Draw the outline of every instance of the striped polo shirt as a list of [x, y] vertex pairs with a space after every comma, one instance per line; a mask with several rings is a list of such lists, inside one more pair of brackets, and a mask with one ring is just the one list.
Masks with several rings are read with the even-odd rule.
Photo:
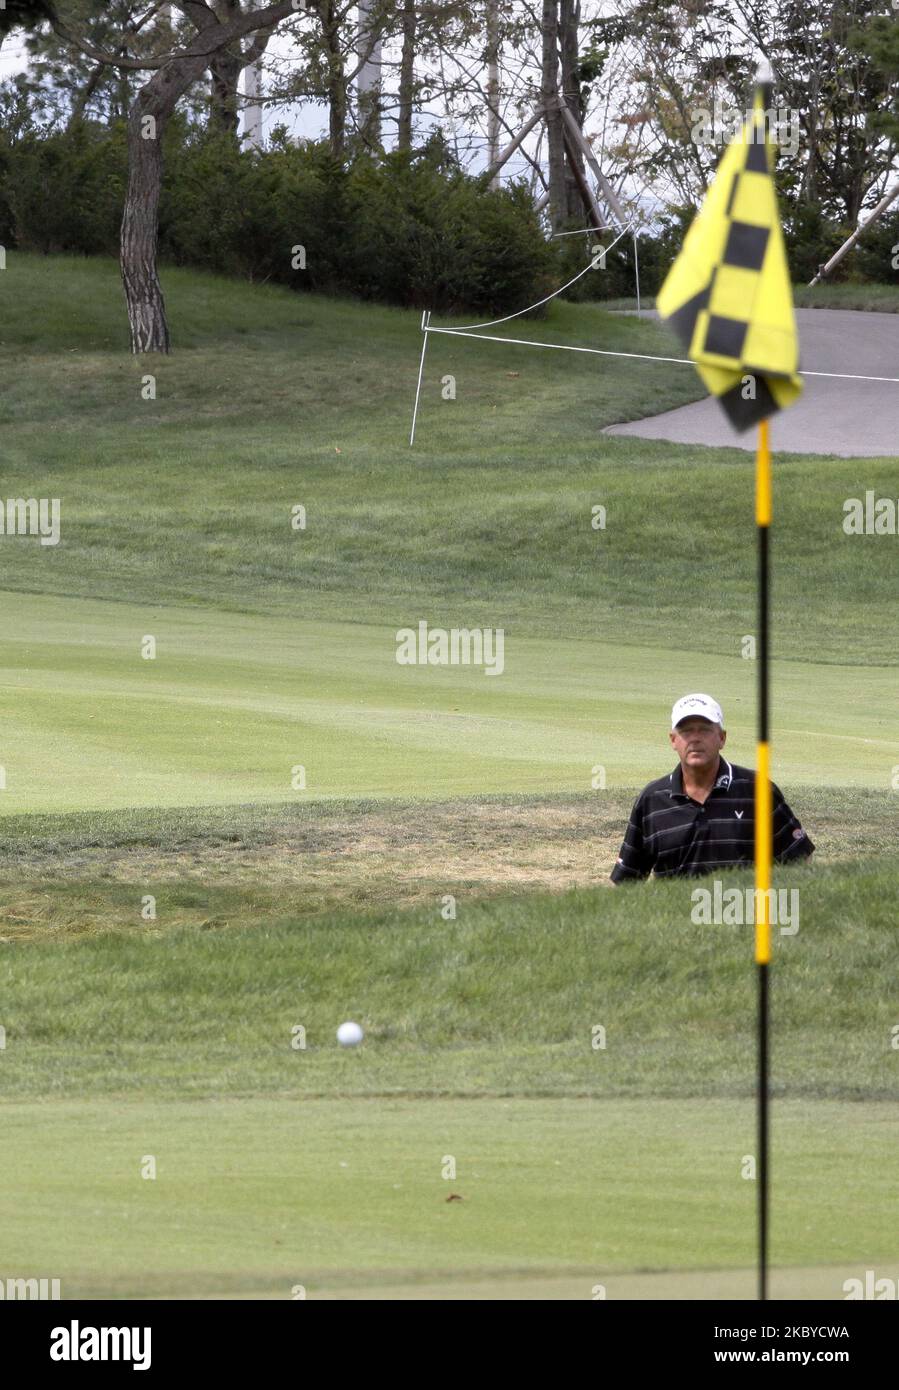
[[[755, 775], [752, 770], [736, 766], [719, 756], [717, 779], [705, 802], [701, 804], [685, 793], [680, 763], [672, 773], [648, 784], [635, 801], [620, 854], [610, 876], [614, 882], [647, 878], [652, 871], [658, 877], [677, 875], [695, 875], [754, 864], [754, 813]], [[772, 784], [773, 822], [773, 857], [781, 864], [812, 854], [814, 845], [791, 810], [778, 787]]]

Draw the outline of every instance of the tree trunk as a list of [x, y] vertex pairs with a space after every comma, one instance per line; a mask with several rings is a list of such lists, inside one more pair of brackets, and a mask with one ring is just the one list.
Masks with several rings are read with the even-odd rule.
[[146, 110], [143, 94], [135, 103], [128, 124], [129, 176], [122, 223], [120, 256], [122, 276], [131, 332], [131, 351], [135, 354], [153, 352], [170, 353], [170, 341], [163, 296], [157, 272], [158, 214], [162, 173], [161, 141], [163, 120]]
[[562, 229], [566, 221], [567, 205], [565, 154], [562, 119], [558, 106], [558, 0], [543, 0], [542, 25], [542, 74], [541, 97], [544, 109], [548, 142], [549, 188], [551, 228], [553, 232]]
[[131, 89], [127, 72], [119, 71], [117, 75], [117, 101], [113, 108], [114, 119], [126, 119], [131, 103]]
[[[237, 16], [229, 27], [223, 26], [213, 17], [189, 50], [166, 61], [139, 92], [128, 116], [129, 175], [121, 227], [120, 264], [129, 319], [132, 353], [170, 352], [170, 341], [164, 302], [157, 271], [158, 215], [162, 176], [162, 140], [165, 127], [180, 97], [199, 79], [226, 46], [261, 28], [271, 30], [292, 12], [291, 2], [279, 0], [263, 10]], [[269, 25], [259, 24], [260, 13], [265, 15]]]
[[211, 131], [237, 138], [239, 111], [238, 85], [243, 65], [243, 55], [221, 52], [210, 63], [211, 79], [211, 104], [208, 124]]
[[412, 144], [413, 115], [414, 107], [414, 64], [417, 21], [416, 8], [416, 0], [403, 0], [402, 19], [402, 45], [399, 84], [397, 149], [410, 151]]
[[244, 136], [247, 148], [259, 152], [264, 148], [263, 129], [263, 113], [260, 98], [260, 78], [261, 72], [259, 62], [252, 62], [247, 65], [244, 92], [245, 97]]
[[344, 61], [340, 40], [340, 20], [334, 0], [329, 0], [322, 10], [325, 49], [328, 63], [328, 74], [327, 87], [329, 111], [329, 138], [331, 153], [335, 160], [342, 160], [345, 152], [347, 109], [347, 96]]
[[[559, 13], [559, 41], [561, 53], [561, 85], [564, 98], [579, 127], [583, 127], [584, 112], [581, 97], [579, 75], [579, 38], [580, 0], [560, 0]], [[581, 190], [586, 183], [586, 170], [582, 151], [577, 147], [569, 146], [565, 177], [565, 205], [568, 220], [578, 219], [584, 211], [591, 220], [594, 215]], [[571, 167], [572, 161], [578, 166], [575, 172]]]
[[[500, 98], [499, 61], [501, 44], [498, 9], [498, 0], [486, 0], [486, 56], [488, 76], [486, 93], [487, 103], [487, 161], [489, 166], [495, 163], [499, 155], [500, 125]], [[500, 187], [498, 175], [491, 182], [491, 187], [496, 188]]]
[[157, 71], [135, 99], [129, 115], [127, 128], [129, 171], [121, 228], [120, 263], [131, 334], [131, 349], [134, 354], [170, 351], [170, 341], [163, 297], [157, 271], [158, 215], [162, 176], [162, 140], [166, 124], [178, 100], [208, 67], [208, 57], [191, 56], [173, 60]]

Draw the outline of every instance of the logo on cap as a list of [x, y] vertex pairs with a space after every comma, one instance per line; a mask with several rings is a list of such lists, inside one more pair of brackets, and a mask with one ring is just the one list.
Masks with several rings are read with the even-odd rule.
[[719, 704], [711, 697], [705, 694], [699, 693], [683, 697], [675, 703], [672, 709], [672, 721], [671, 726], [674, 730], [680, 721], [692, 715], [702, 717], [707, 719], [723, 728], [724, 724], [723, 713]]

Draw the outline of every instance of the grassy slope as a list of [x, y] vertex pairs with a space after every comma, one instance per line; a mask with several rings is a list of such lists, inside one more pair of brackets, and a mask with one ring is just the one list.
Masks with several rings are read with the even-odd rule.
[[[642, 783], [667, 755], [656, 717], [678, 686], [713, 684], [729, 712], [735, 757], [751, 760], [753, 668], [739, 653], [755, 622], [749, 466], [740, 451], [702, 451], [598, 435], [603, 423], [694, 397], [699, 387], [691, 370], [438, 338], [431, 344], [418, 448], [405, 445], [419, 338], [415, 316], [168, 271], [166, 285], [178, 351], [170, 361], [136, 363], [122, 353], [122, 309], [115, 265], [12, 256], [4, 279], [6, 494], [60, 496], [64, 536], [58, 548], [7, 536], [0, 545], [0, 583], [10, 596], [0, 616], [0, 712], [8, 737], [7, 812], [291, 799], [290, 768], [305, 764], [310, 797], [580, 789], [600, 762], [612, 786]], [[830, 782], [889, 788], [899, 737], [890, 706], [898, 630], [889, 538], [846, 538], [840, 527], [842, 500], [869, 485], [890, 492], [893, 462], [837, 460], [780, 460], [775, 558], [775, 728], [779, 778], [789, 786]], [[399, 669], [393, 659], [396, 627], [418, 622], [504, 627], [507, 671], [498, 681], [464, 669]], [[515, 332], [630, 351], [665, 352], [668, 340], [657, 325], [612, 317], [593, 306], [556, 306], [550, 320]], [[309, 511], [306, 532], [289, 530], [290, 507], [300, 501]], [[441, 376], [457, 373], [458, 399], [440, 400]], [[138, 656], [146, 631], [160, 643], [156, 663]], [[157, 400], [141, 399], [140, 376], [153, 368]], [[608, 507], [607, 530], [590, 529], [591, 506]], [[833, 709], [853, 709], [854, 720], [834, 729]]]
[[[602, 639], [733, 656], [755, 620], [750, 468], [743, 453], [600, 436], [602, 425], [694, 400], [702, 392], [692, 368], [435, 338], [429, 352], [417, 446], [407, 444], [420, 341], [417, 316], [169, 271], [166, 284], [177, 351], [169, 360], [135, 362], [121, 352], [122, 314], [116, 268], [110, 262], [42, 261], [13, 255], [3, 278], [4, 486], [7, 495], [60, 496], [64, 539], [56, 548], [19, 541], [0, 545], [0, 588], [155, 605], [169, 603], [308, 618], [372, 621], [394, 629], [425, 616], [432, 624], [504, 626], [512, 636]], [[785, 659], [893, 665], [896, 658], [895, 594], [885, 540], [842, 534], [842, 502], [867, 486], [891, 496], [894, 461], [830, 460], [801, 456], [777, 462], [778, 523], [774, 543], [775, 651]], [[668, 353], [672, 340], [656, 324], [608, 315], [595, 306], [558, 305], [547, 322], [515, 325], [515, 335], [628, 351]], [[307, 531], [290, 531], [290, 507], [307, 507]], [[602, 504], [609, 514], [605, 531], [591, 530], [591, 506]], [[157, 400], [141, 400], [141, 377], [157, 376]], [[441, 400], [441, 378], [456, 374], [457, 400]]]
[[[281, 903], [246, 904], [240, 926], [207, 917], [202, 926], [168, 927], [169, 897], [160, 889], [160, 921], [128, 934], [106, 933], [57, 942], [7, 944], [0, 969], [7, 1039], [2, 1071], [7, 1095], [127, 1093], [136, 1081], [147, 1095], [412, 1093], [749, 1096], [755, 1000], [750, 926], [702, 926], [691, 921], [695, 885], [683, 881], [618, 892], [604, 888], [488, 898], [455, 883], [456, 919], [444, 920], [441, 895], [409, 910], [346, 908], [303, 918], [300, 887], [283, 891]], [[779, 1092], [790, 1095], [885, 1099], [896, 1094], [895, 1053], [889, 1046], [897, 1001], [890, 987], [894, 907], [889, 859], [853, 867], [778, 870], [776, 886], [798, 890], [798, 931], [777, 934], [774, 1075]], [[345, 1016], [358, 1018], [369, 1040], [360, 1055], [335, 1048], [334, 1029]], [[307, 1050], [291, 1050], [293, 1026], [306, 1028]], [[606, 1028], [607, 1050], [592, 1050], [592, 1027]], [[752, 876], [743, 873], [727, 881], [746, 888]]]

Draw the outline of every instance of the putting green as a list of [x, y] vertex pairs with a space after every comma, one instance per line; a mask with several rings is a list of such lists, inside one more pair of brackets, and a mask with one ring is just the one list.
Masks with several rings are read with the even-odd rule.
[[[282, 1098], [216, 1102], [66, 1101], [6, 1105], [0, 1150], [4, 1170], [16, 1174], [14, 1191], [4, 1183], [2, 1215], [6, 1270], [60, 1278], [62, 1297], [297, 1297], [357, 1297], [372, 1289], [400, 1289], [405, 1297], [464, 1297], [467, 1287], [540, 1295], [582, 1298], [630, 1296], [636, 1272], [656, 1271], [656, 1296], [677, 1291], [681, 1270], [691, 1275], [680, 1296], [709, 1294], [713, 1269], [727, 1271], [730, 1296], [751, 1296], [755, 1182], [743, 1175], [754, 1144], [754, 1110], [750, 1101], [426, 1100], [391, 1098], [293, 1101]], [[773, 1263], [795, 1295], [841, 1299], [845, 1277], [896, 1273], [899, 1219], [891, 1199], [897, 1108], [883, 1104], [782, 1101], [773, 1109]], [[807, 1285], [790, 1268], [814, 1268]]]
[[[463, 795], [497, 792], [590, 790], [594, 767], [603, 767], [608, 786], [633, 786], [661, 773], [674, 761], [666, 738], [666, 715], [674, 693], [709, 687], [726, 708], [732, 759], [753, 763], [754, 669], [752, 661], [588, 640], [537, 638], [506, 632], [503, 674], [490, 676], [475, 666], [399, 666], [395, 628], [366, 624], [301, 620], [7, 593], [0, 618], [0, 713], [4, 729], [6, 784], [2, 804], [6, 812], [216, 804], [334, 797]], [[783, 662], [774, 664], [775, 778], [787, 788], [803, 785], [889, 786], [893, 765], [899, 763], [899, 711], [894, 698], [895, 668]], [[431, 613], [430, 625], [452, 627], [452, 614]], [[141, 657], [143, 638], [156, 639], [156, 658]], [[305, 768], [306, 789], [294, 789], [294, 768]]]

